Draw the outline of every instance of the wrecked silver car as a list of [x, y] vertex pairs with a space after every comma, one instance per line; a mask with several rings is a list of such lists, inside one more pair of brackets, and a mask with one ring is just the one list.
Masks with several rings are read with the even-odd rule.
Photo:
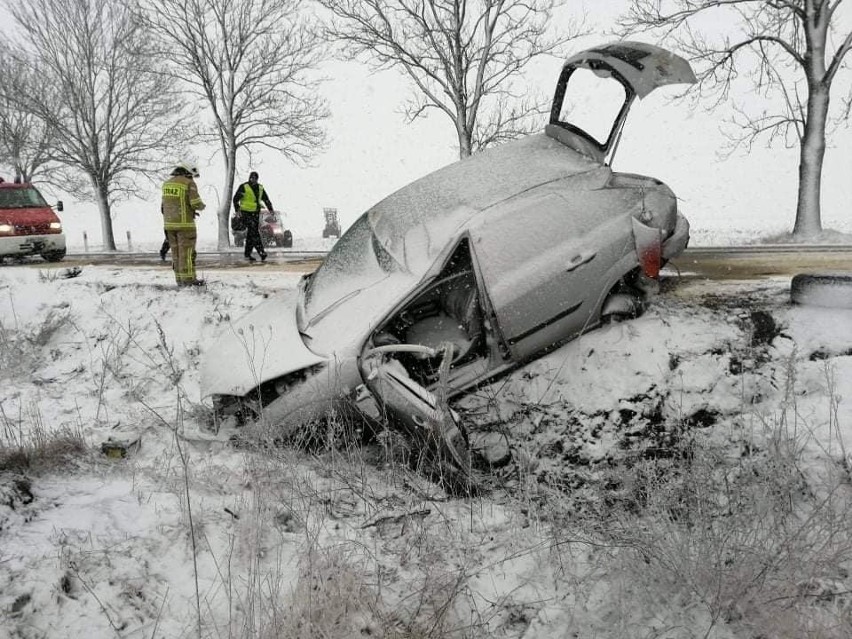
[[[369, 417], [383, 414], [407, 434], [444, 445], [457, 464], [463, 464], [464, 434], [446, 401], [612, 319], [637, 315], [655, 286], [661, 265], [687, 247], [689, 227], [670, 188], [655, 178], [612, 171], [610, 165], [631, 104], [663, 85], [696, 81], [688, 62], [662, 49], [644, 43], [620, 42], [573, 55], [565, 63], [556, 88], [550, 120], [544, 132], [493, 148], [434, 172], [393, 193], [363, 214], [343, 235], [316, 272], [302, 279], [298, 288], [268, 300], [228, 327], [216, 344], [207, 349], [202, 370], [202, 394], [213, 399], [218, 420], [259, 421], [288, 431], [338, 411], [354, 410]], [[609, 112], [597, 103], [587, 107], [588, 125], [574, 117], [584, 107], [577, 89], [591, 82], [615, 86]]]

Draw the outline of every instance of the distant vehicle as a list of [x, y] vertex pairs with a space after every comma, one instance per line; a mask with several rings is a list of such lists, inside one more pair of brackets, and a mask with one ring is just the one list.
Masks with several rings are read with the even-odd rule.
[[[29, 183], [7, 182], [0, 178], [0, 260], [5, 257], [19, 257], [37, 255], [50, 262], [62, 261], [66, 254], [66, 242], [60, 219], [35, 186]], [[60, 213], [64, 207], [60, 200], [55, 207]]]
[[[265, 211], [261, 211], [259, 226], [260, 237], [263, 245], [269, 247], [273, 246], [290, 248], [293, 244], [293, 236], [291, 231], [285, 228], [281, 211], [275, 211], [271, 212]], [[234, 242], [237, 247], [245, 246], [246, 230], [233, 231]]]
[[325, 222], [325, 226], [322, 233], [323, 238], [335, 237], [339, 238], [341, 234], [338, 218], [338, 213], [336, 208], [324, 208], [323, 211]]
[[[298, 288], [271, 298], [225, 329], [202, 363], [202, 396], [212, 396], [219, 420], [261, 421], [288, 433], [328, 415], [353, 413], [377, 419], [383, 416], [427, 452], [437, 450], [460, 472], [465, 473], [466, 443], [464, 428], [445, 401], [499, 376], [606, 322], [638, 315], [657, 286], [660, 266], [686, 249], [690, 229], [670, 188], [656, 178], [613, 171], [610, 164], [631, 104], [663, 85], [696, 81], [688, 62], [660, 48], [643, 43], [621, 42], [575, 54], [566, 61], [557, 84], [549, 123], [544, 132], [486, 150], [419, 179], [370, 208], [345, 232], [315, 272], [303, 278]], [[587, 88], [600, 82], [608, 100], [587, 100]], [[258, 343], [246, 343], [249, 335], [257, 335]], [[588, 118], [584, 128], [575, 116]]]

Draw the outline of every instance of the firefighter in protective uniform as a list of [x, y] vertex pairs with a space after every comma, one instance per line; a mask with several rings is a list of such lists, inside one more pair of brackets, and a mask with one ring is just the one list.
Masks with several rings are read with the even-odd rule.
[[164, 220], [164, 227], [172, 252], [172, 264], [178, 286], [195, 286], [204, 284], [203, 280], [197, 279], [195, 269], [197, 232], [194, 218], [206, 207], [198, 192], [194, 179], [200, 176], [197, 168], [189, 163], [183, 162], [175, 166], [170, 177], [162, 184], [162, 212]]

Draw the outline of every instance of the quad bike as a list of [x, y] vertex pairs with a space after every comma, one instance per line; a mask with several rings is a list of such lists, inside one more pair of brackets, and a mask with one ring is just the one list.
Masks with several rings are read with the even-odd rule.
[[[274, 246], [288, 248], [292, 247], [293, 243], [293, 239], [292, 232], [284, 226], [282, 214], [276, 211], [270, 212], [261, 212], [259, 224], [259, 231], [262, 243], [266, 247]], [[232, 222], [232, 229], [234, 237], [234, 242], [236, 246], [241, 247], [245, 245], [246, 231], [244, 225], [237, 224], [236, 229]]]

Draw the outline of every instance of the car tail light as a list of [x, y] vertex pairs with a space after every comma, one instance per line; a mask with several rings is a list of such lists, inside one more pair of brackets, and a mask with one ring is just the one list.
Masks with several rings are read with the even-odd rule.
[[639, 263], [645, 275], [655, 279], [659, 276], [662, 262], [662, 231], [658, 228], [647, 226], [634, 218], [633, 221], [633, 228], [636, 251]]

